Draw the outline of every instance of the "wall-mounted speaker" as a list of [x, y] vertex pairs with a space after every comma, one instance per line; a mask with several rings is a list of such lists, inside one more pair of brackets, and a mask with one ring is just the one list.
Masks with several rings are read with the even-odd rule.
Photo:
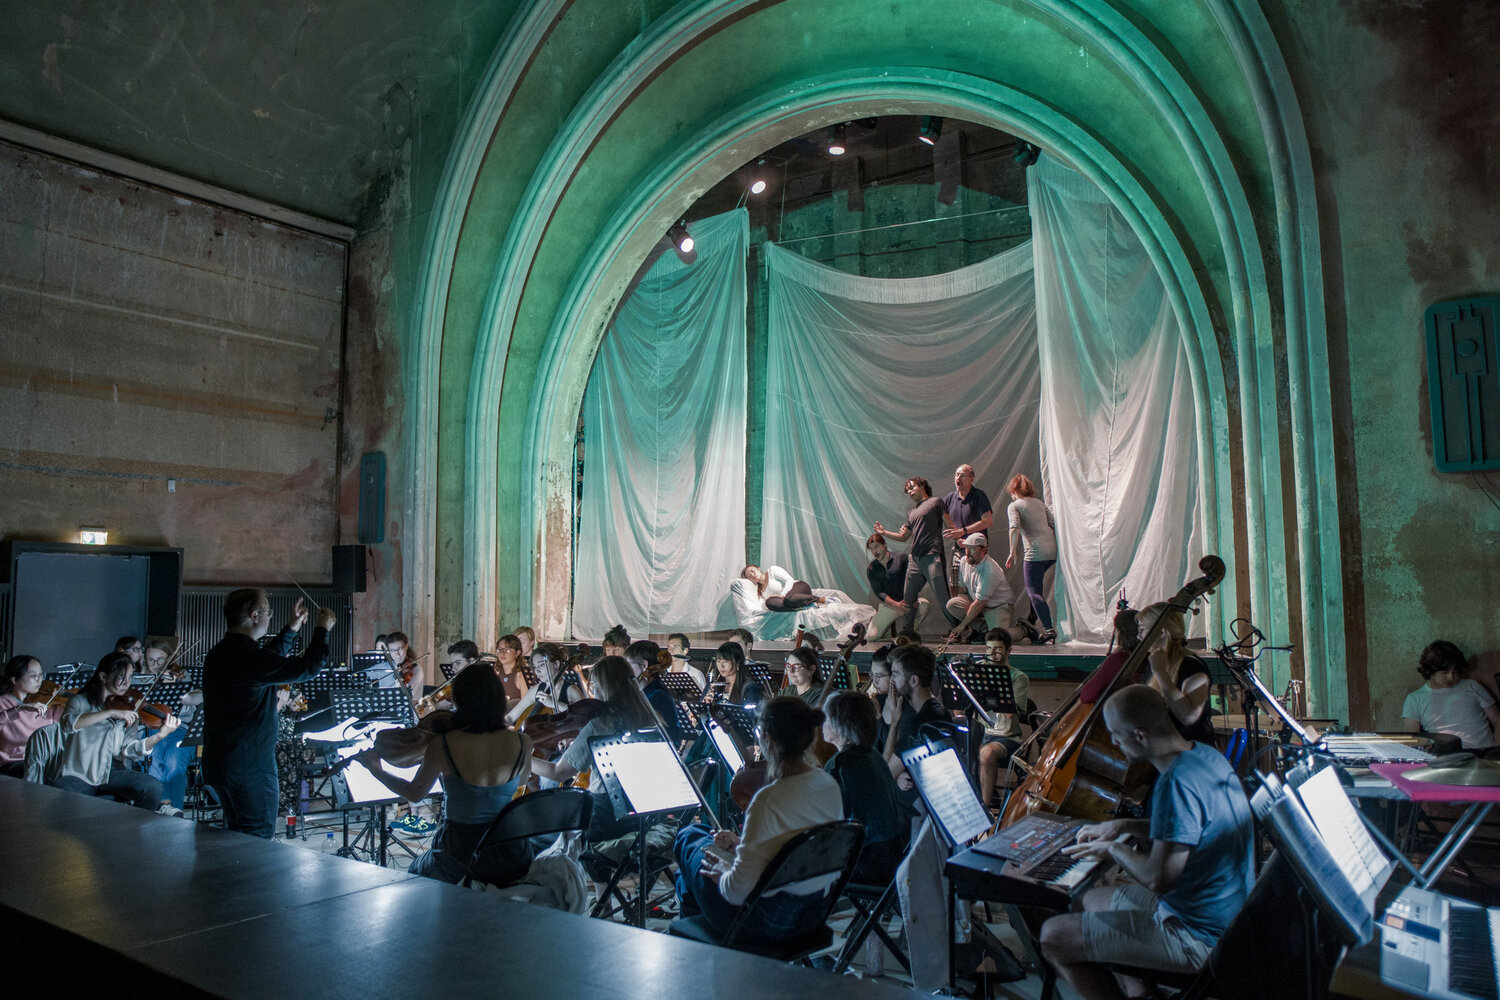
[[332, 547], [332, 587], [335, 593], [343, 594], [362, 593], [366, 591], [366, 548], [362, 545], [343, 545]]

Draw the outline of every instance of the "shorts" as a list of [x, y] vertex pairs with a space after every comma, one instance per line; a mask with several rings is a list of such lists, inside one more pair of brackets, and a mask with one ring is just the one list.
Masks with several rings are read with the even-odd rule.
[[1197, 972], [1205, 963], [1212, 949], [1211, 944], [1191, 933], [1178, 917], [1165, 914], [1158, 907], [1158, 896], [1140, 885], [1122, 884], [1116, 888], [1108, 910], [1081, 913], [1084, 954], [1088, 962], [1124, 965], [1189, 973]]
[[997, 743], [1003, 745], [1006, 749], [1008, 754], [1014, 754], [1022, 744], [1019, 739], [1007, 736], [993, 735], [986, 733], [984, 737], [981, 745], [987, 745]]

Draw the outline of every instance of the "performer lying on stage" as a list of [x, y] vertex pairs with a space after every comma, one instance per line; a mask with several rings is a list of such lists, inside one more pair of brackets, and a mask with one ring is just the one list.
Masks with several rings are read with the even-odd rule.
[[785, 569], [775, 565], [763, 570], [758, 566], [748, 565], [740, 578], [732, 582], [731, 589], [736, 615], [740, 625], [762, 641], [789, 638], [799, 628], [825, 638], [834, 638], [848, 631], [857, 622], [867, 622], [876, 615], [873, 607], [853, 603], [846, 593], [831, 589], [814, 589], [804, 582], [795, 580]]
[[[1105, 963], [1188, 972], [1196, 972], [1247, 899], [1253, 882], [1253, 827], [1251, 811], [1239, 778], [1215, 748], [1186, 739], [1177, 732], [1161, 693], [1139, 684], [1118, 691], [1105, 705], [1104, 718], [1113, 741], [1132, 761], [1147, 760], [1161, 773], [1153, 791], [1150, 821], [1118, 819], [1081, 828], [1077, 844], [1063, 850], [1071, 855], [1106, 856], [1119, 865], [1136, 883], [1090, 889], [1083, 897], [1083, 912], [1052, 917], [1041, 927], [1043, 954], [1083, 998], [1120, 998], [1126, 995]], [[1123, 834], [1150, 838], [1144, 851], [1117, 839]]]

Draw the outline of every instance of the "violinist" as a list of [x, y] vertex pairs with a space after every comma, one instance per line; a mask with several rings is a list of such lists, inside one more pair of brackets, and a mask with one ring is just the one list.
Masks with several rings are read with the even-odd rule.
[[505, 688], [508, 702], [514, 704], [523, 698], [527, 693], [529, 685], [522, 667], [522, 642], [514, 635], [508, 634], [499, 638], [496, 645], [496, 670]]
[[618, 656], [623, 657], [627, 648], [631, 645], [632, 641], [628, 632], [622, 624], [617, 624], [605, 633], [601, 643], [604, 656]]
[[687, 674], [693, 678], [700, 688], [705, 688], [708, 682], [706, 674], [691, 662], [689, 657], [690, 641], [684, 633], [672, 633], [667, 639], [667, 650], [672, 656], [672, 665], [669, 672]]
[[519, 627], [512, 632], [521, 644], [521, 656], [529, 662], [536, 645], [536, 633], [528, 624]]
[[715, 677], [705, 694], [705, 700], [711, 702], [724, 701], [733, 704], [744, 704], [748, 673], [745, 669], [745, 653], [739, 642], [729, 641], [718, 646], [715, 662]]
[[675, 700], [658, 676], [665, 668], [661, 662], [662, 648], [652, 640], [640, 640], [630, 644], [626, 649], [625, 658], [641, 685], [643, 693], [658, 717], [668, 737], [675, 745], [680, 747], [684, 738], [678, 724]]
[[328, 635], [338, 620], [332, 609], [319, 608], [316, 626], [303, 654], [290, 656], [299, 630], [309, 618], [309, 610], [299, 597], [286, 626], [264, 648], [257, 644], [268, 632], [272, 612], [264, 589], [239, 589], [226, 596], [223, 607], [227, 628], [225, 637], [204, 657], [204, 706], [203, 777], [224, 807], [225, 827], [265, 838], [273, 837], [279, 802], [279, 779], [276, 761], [277, 719], [277, 685], [300, 682], [317, 675], [328, 659]]
[[[413, 804], [422, 801], [430, 792], [441, 774], [445, 791], [441, 817], [430, 849], [411, 863], [411, 873], [457, 884], [469, 871], [469, 861], [491, 823], [529, 776], [532, 740], [506, 725], [507, 704], [503, 684], [492, 669], [466, 670], [453, 678], [454, 728], [429, 742], [416, 774], [409, 781], [387, 771], [377, 750], [368, 750], [358, 758], [383, 785]], [[520, 840], [509, 850], [487, 851], [472, 874], [479, 882], [500, 886], [512, 884], [525, 875], [533, 856], [528, 840]]]
[[907, 846], [908, 822], [892, 775], [875, 744], [877, 729], [876, 710], [873, 701], [854, 692], [837, 691], [824, 703], [823, 737], [837, 749], [824, 768], [838, 782], [841, 792], [845, 817], [860, 822], [865, 828], [866, 837], [861, 853], [851, 875], [851, 881], [862, 884], [886, 884], [893, 877]]
[[[180, 744], [187, 731], [186, 723], [191, 720], [192, 714], [202, 703], [202, 690], [194, 690], [186, 693], [181, 700], [183, 725], [160, 742], [151, 752], [148, 773], [159, 780], [163, 787], [163, 798], [159, 811], [172, 815], [180, 815], [185, 801], [188, 768], [197, 755], [196, 747], [183, 748]], [[145, 661], [147, 671], [157, 677], [160, 683], [177, 683], [187, 678], [186, 672], [181, 664], [169, 665], [170, 656], [176, 644], [175, 640], [158, 639], [146, 644]]]
[[[727, 929], [777, 851], [795, 835], [807, 829], [842, 819], [843, 803], [837, 781], [810, 761], [808, 752], [824, 713], [791, 696], [768, 700], [760, 715], [760, 744], [768, 762], [770, 781], [748, 804], [742, 836], [726, 830], [712, 831], [700, 823], [684, 827], [676, 837], [675, 850], [678, 867], [677, 888], [683, 916], [702, 914], [721, 936]], [[826, 891], [837, 876], [827, 876], [817, 881], [798, 883], [765, 896], [740, 931], [745, 939], [772, 942], [811, 933], [822, 918]]]
[[[1163, 696], [1151, 687], [1133, 684], [1118, 691], [1104, 704], [1103, 717], [1112, 741], [1133, 761], [1149, 761], [1158, 771], [1149, 820], [1116, 819], [1079, 828], [1076, 844], [1063, 849], [1070, 856], [1106, 857], [1120, 866], [1134, 882], [1090, 889], [1083, 897], [1083, 912], [1054, 916], [1041, 927], [1042, 953], [1083, 998], [1121, 998], [1125, 995], [1107, 963], [1192, 973], [1197, 971], [1248, 898], [1253, 880], [1253, 818], [1242, 784], [1220, 752], [1180, 735]], [[1145, 842], [1137, 849], [1130, 838]]]
[[786, 683], [784, 690], [786, 694], [800, 698], [811, 707], [819, 709], [822, 698], [821, 686], [817, 683], [817, 654], [810, 646], [799, 646], [789, 651], [784, 664]]
[[557, 643], [541, 643], [534, 648], [530, 661], [538, 683], [530, 688], [520, 701], [511, 706], [506, 716], [508, 724], [513, 724], [525, 714], [527, 709], [536, 706], [552, 712], [565, 711], [571, 703], [586, 697], [580, 685], [570, 678], [564, 680], [563, 675], [567, 660], [566, 650]]
[[124, 636], [118, 639], [113, 651], [126, 654], [130, 659], [134, 669], [139, 669], [143, 666], [144, 648], [142, 640], [134, 636]]
[[28, 703], [28, 699], [38, 696], [44, 681], [44, 673], [40, 660], [20, 654], [7, 662], [4, 674], [7, 690], [0, 698], [0, 774], [19, 778], [24, 776], [24, 760], [27, 741], [35, 730], [60, 720], [65, 701], [57, 696], [48, 705], [39, 697]]
[[392, 666], [394, 685], [383, 684], [380, 686], [399, 686], [407, 689], [414, 702], [420, 699], [423, 693], [425, 681], [424, 671], [418, 658], [413, 656], [410, 646], [410, 640], [404, 632], [395, 631], [385, 634], [386, 656]]
[[117, 756], [129, 761], [140, 761], [162, 740], [178, 728], [176, 716], [167, 716], [159, 730], [148, 739], [137, 738], [138, 713], [126, 707], [109, 707], [112, 699], [124, 700], [130, 690], [135, 667], [127, 652], [113, 652], [103, 657], [84, 687], [67, 702], [61, 718], [62, 747], [47, 767], [47, 784], [92, 796], [109, 795], [144, 809], [157, 810], [162, 798], [161, 783], [143, 772], [115, 765]]
[[1185, 738], [1214, 746], [1215, 736], [1208, 701], [1211, 677], [1206, 662], [1187, 651], [1183, 611], [1161, 602], [1142, 609], [1138, 615], [1138, 626], [1146, 631], [1162, 618], [1162, 628], [1149, 654], [1149, 675], [1146, 682], [1164, 697], [1179, 733]]

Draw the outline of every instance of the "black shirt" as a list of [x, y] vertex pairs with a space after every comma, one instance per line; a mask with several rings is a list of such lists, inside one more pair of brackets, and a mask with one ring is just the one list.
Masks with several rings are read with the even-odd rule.
[[[1209, 704], [1205, 701], [1198, 719], [1190, 725], [1182, 725], [1173, 715], [1173, 723], [1183, 738], [1212, 746], [1216, 746], [1212, 715]], [[1177, 675], [1177, 684], [1180, 691], [1189, 679], [1200, 674], [1211, 677], [1207, 664], [1201, 659], [1195, 656], [1190, 655], [1185, 657], [1179, 667]]]
[[851, 745], [836, 753], [825, 766], [825, 770], [839, 782], [846, 818], [856, 820], [865, 825], [866, 845], [891, 840], [905, 841], [905, 813], [898, 799], [898, 789], [888, 766], [880, 752], [870, 747]]
[[898, 729], [897, 748], [898, 753], [907, 751], [921, 745], [923, 741], [919, 733], [922, 725], [929, 722], [953, 723], [953, 717], [934, 696], [924, 703], [922, 707], [909, 715], [904, 708], [902, 718]]
[[929, 497], [911, 509], [907, 516], [905, 524], [911, 528], [909, 553], [910, 557], [919, 557], [935, 554], [941, 556], [944, 550], [942, 537], [944, 505], [941, 499], [934, 497]]
[[[993, 508], [986, 494], [978, 488], [971, 488], [967, 497], [961, 498], [956, 489], [943, 496], [943, 503], [955, 526], [965, 531], [965, 538], [970, 532], [966, 528], [982, 519], [984, 514], [992, 512]], [[981, 531], [988, 540], [988, 528]]]
[[872, 560], [867, 567], [867, 579], [878, 604], [883, 604], [883, 598], [889, 598], [898, 602], [903, 600], [905, 581], [909, 559], [906, 553], [889, 554], [887, 561], [883, 564], [877, 560]]
[[679, 727], [676, 704], [670, 692], [660, 680], [654, 677], [642, 690], [648, 701], [656, 712], [669, 739], [676, 745], [680, 745], [684, 737]]
[[276, 686], [305, 680], [319, 673], [328, 658], [327, 632], [315, 627], [305, 652], [296, 657], [288, 656], [298, 633], [285, 628], [263, 648], [247, 635], [229, 632], [205, 657], [203, 668], [204, 762], [241, 772], [274, 771], [277, 731]]

